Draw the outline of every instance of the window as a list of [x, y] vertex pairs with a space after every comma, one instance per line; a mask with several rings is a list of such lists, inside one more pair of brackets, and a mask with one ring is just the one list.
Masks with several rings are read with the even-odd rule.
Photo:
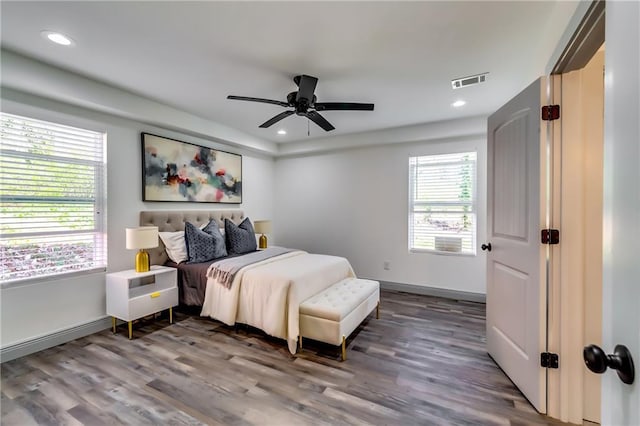
[[476, 151], [463, 153], [409, 157], [409, 181], [410, 185], [409, 206], [409, 247], [411, 251], [452, 252], [466, 254], [475, 254], [476, 224]]
[[0, 282], [45, 276], [76, 271], [106, 267], [105, 194], [104, 134], [4, 113], [0, 113]]

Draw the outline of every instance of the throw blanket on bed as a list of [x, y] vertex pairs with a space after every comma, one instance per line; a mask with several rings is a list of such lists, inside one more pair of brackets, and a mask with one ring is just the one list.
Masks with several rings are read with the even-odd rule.
[[207, 277], [212, 278], [218, 283], [228, 289], [231, 288], [235, 276], [240, 269], [249, 265], [277, 256], [295, 251], [292, 249], [281, 247], [270, 247], [263, 250], [252, 252], [239, 256], [229, 258], [218, 261], [211, 264], [207, 272]]
[[287, 340], [289, 350], [292, 354], [296, 352], [296, 344], [299, 333], [299, 307], [300, 303], [346, 277], [355, 277], [349, 261], [342, 257], [313, 254], [300, 251], [295, 251], [245, 266], [237, 272], [230, 288], [217, 284], [213, 278], [208, 278], [203, 306], [201, 315], [211, 317], [231, 326], [237, 322], [259, 328], [269, 335]]

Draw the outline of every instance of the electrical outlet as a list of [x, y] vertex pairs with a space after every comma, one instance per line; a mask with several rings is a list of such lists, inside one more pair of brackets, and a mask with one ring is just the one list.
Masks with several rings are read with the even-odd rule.
[[385, 261], [384, 260], [383, 265], [384, 270], [390, 270], [390, 261]]

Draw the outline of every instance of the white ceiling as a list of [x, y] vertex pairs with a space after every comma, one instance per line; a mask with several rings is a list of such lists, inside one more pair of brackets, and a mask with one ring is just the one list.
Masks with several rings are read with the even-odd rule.
[[[336, 2], [332, 1], [310, 2], [20, 2], [1, 1], [1, 47], [98, 80], [207, 119], [218, 122], [268, 141], [283, 142], [369, 131], [491, 113], [544, 72], [546, 64], [577, 4], [568, 2]], [[292, 77], [302, 73], [319, 77], [316, 93], [319, 102], [375, 102], [375, 112], [333, 111], [321, 113], [337, 128], [329, 134], [310, 122], [310, 137], [307, 133], [308, 120], [294, 115], [265, 130], [257, 126], [285, 109], [276, 105], [226, 100], [228, 94], [286, 100], [286, 94], [296, 89]], [[453, 91], [450, 79], [489, 71], [487, 83]], [[67, 48], [51, 44], [39, 34], [44, 30], [57, 30], [75, 39], [75, 47]], [[459, 98], [468, 102], [464, 107], [455, 109], [450, 104]], [[275, 134], [280, 127], [288, 130], [286, 137]]]

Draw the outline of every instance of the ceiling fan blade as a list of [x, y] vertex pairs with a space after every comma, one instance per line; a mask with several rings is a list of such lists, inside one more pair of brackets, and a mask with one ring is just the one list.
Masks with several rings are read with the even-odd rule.
[[237, 100], [250, 101], [254, 102], [267, 103], [281, 106], [285, 107], [289, 107], [289, 104], [285, 102], [280, 101], [261, 98], [238, 96], [229, 95], [226, 99]]
[[297, 94], [296, 101], [300, 101], [302, 99], [306, 99], [308, 104], [312, 102], [314, 94], [318, 79], [314, 77], [306, 75], [302, 75], [300, 79], [299, 88]]
[[264, 123], [259, 126], [261, 128], [267, 128], [278, 122], [283, 119], [293, 114], [295, 112], [293, 111], [285, 111], [268, 120]]
[[369, 111], [374, 111], [374, 104], [366, 103], [356, 103], [334, 102], [324, 102], [320, 103], [316, 102], [314, 108], [318, 111], [346, 110]]
[[315, 123], [326, 131], [330, 131], [335, 129], [335, 127], [328, 122], [325, 118], [321, 116], [318, 112], [314, 111], [310, 111], [306, 113], [306, 116]]

